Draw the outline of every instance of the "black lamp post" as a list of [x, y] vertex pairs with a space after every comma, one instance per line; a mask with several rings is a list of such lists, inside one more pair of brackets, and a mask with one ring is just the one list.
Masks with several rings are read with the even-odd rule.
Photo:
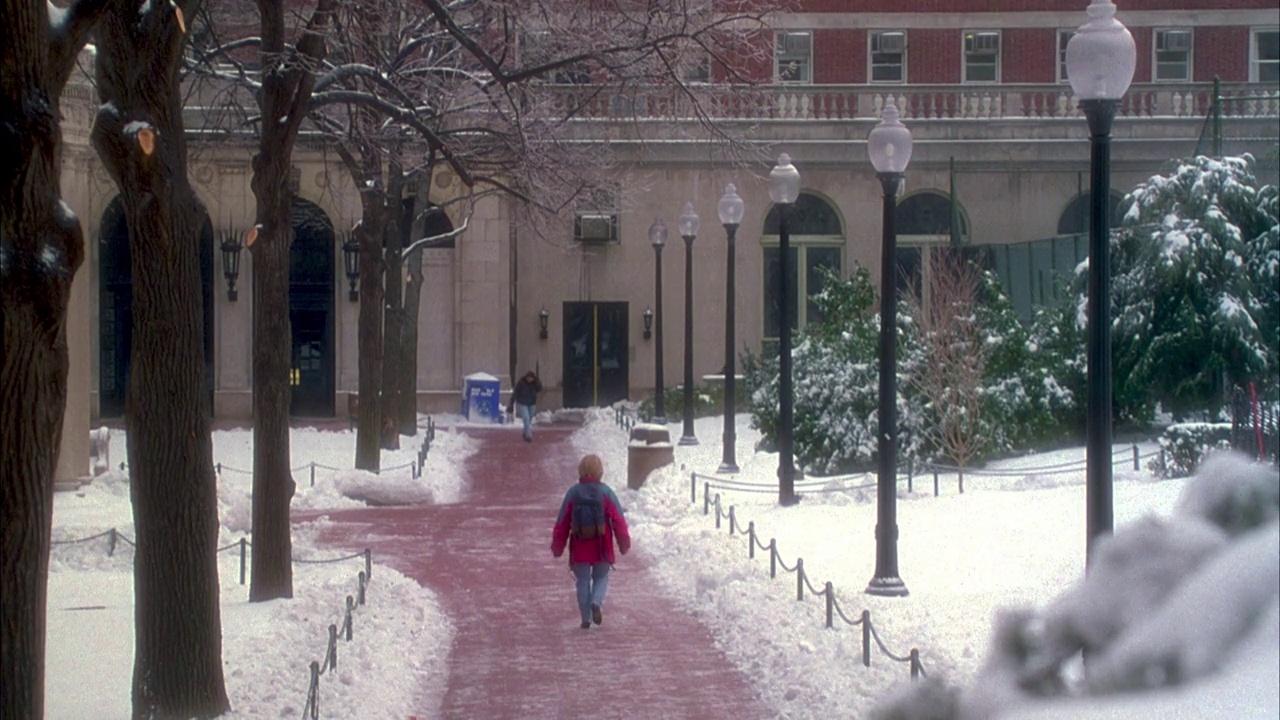
[[227, 284], [227, 301], [235, 302], [239, 298], [235, 285], [238, 278], [240, 254], [242, 244], [234, 232], [225, 235], [220, 245], [224, 274]]
[[717, 207], [719, 217], [726, 231], [727, 243], [725, 334], [724, 391], [724, 419], [722, 463], [717, 472], [723, 474], [740, 472], [735, 457], [736, 433], [735, 404], [735, 241], [736, 233], [745, 211], [744, 201], [737, 194], [735, 184], [729, 183]]
[[1114, 18], [1116, 7], [1108, 0], [1093, 0], [1087, 11], [1089, 19], [1070, 39], [1066, 51], [1067, 76], [1088, 122], [1091, 148], [1090, 177], [1089, 268], [1087, 282], [1087, 339], [1086, 564], [1090, 563], [1096, 541], [1113, 530], [1112, 461], [1112, 392], [1110, 318], [1109, 195], [1110, 132], [1120, 101], [1132, 80], [1136, 62], [1135, 42], [1127, 29]]
[[800, 501], [794, 490], [795, 466], [791, 342], [791, 315], [789, 287], [791, 283], [789, 261], [790, 242], [788, 224], [790, 208], [799, 196], [800, 177], [788, 154], [783, 153], [769, 175], [769, 192], [771, 200], [778, 207], [779, 221], [779, 247], [780, 255], [778, 264], [779, 322], [779, 398], [780, 402], [779, 423], [779, 504], [786, 506], [795, 504]]
[[655, 304], [656, 308], [655, 371], [655, 413], [654, 422], [665, 425], [667, 421], [665, 409], [663, 369], [663, 329], [662, 306], [662, 277], [661, 252], [668, 236], [668, 230], [661, 219], [656, 219], [649, 229], [649, 238], [655, 252]]
[[546, 340], [548, 336], [549, 312], [543, 307], [538, 314], [540, 329], [540, 339]]
[[886, 596], [906, 596], [909, 592], [899, 576], [897, 556], [898, 527], [896, 521], [896, 448], [897, 438], [896, 415], [896, 252], [896, 195], [912, 153], [912, 138], [908, 129], [900, 122], [898, 110], [892, 103], [885, 106], [880, 123], [872, 130], [867, 141], [870, 158], [882, 185], [883, 195], [883, 221], [881, 275], [879, 355], [878, 455], [876, 551], [875, 573], [866, 590], [868, 594]]
[[686, 446], [699, 444], [694, 430], [693, 335], [693, 276], [692, 269], [693, 257], [692, 248], [701, 222], [691, 202], [685, 205], [678, 219], [678, 227], [685, 244], [685, 322], [684, 345], [683, 421], [682, 435], [678, 444]]
[[359, 297], [357, 286], [360, 274], [360, 267], [359, 263], [360, 251], [359, 241], [353, 235], [342, 244], [345, 272], [350, 284], [349, 293], [349, 301], [354, 302], [358, 301]]

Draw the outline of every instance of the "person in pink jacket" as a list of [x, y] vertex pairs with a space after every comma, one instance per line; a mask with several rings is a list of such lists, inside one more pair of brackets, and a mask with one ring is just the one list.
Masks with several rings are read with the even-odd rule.
[[576, 578], [577, 601], [581, 616], [581, 629], [589, 629], [593, 622], [598, 625], [602, 623], [602, 609], [608, 585], [609, 573], [615, 561], [614, 544], [616, 539], [618, 551], [624, 555], [629, 551], [631, 542], [622, 506], [613, 490], [602, 482], [603, 464], [599, 457], [593, 454], [583, 457], [578, 466], [579, 481], [566, 491], [553, 529], [551, 549], [554, 558], [562, 557], [567, 543], [569, 550], [569, 565]]

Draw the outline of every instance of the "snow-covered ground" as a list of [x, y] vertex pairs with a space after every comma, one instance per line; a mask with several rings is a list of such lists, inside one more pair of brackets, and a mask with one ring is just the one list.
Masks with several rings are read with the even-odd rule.
[[[875, 492], [871, 488], [808, 494], [798, 507], [779, 508], [774, 494], [719, 489], [724, 510], [733, 505], [738, 523], [754, 522], [762, 543], [773, 538], [787, 567], [800, 558], [814, 587], [831, 581], [843, 613], [854, 620], [866, 608], [880, 638], [897, 655], [917, 647], [928, 675], [958, 686], [974, 685], [986, 660], [996, 611], [1009, 606], [1046, 607], [1083, 577], [1085, 535], [1083, 449], [1070, 449], [999, 462], [998, 468], [1028, 470], [997, 478], [969, 476], [961, 496], [954, 476], [940, 478], [941, 497], [932, 497], [932, 477], [917, 478], [916, 493], [901, 493], [898, 507], [900, 573], [911, 595], [884, 599], [862, 593], [874, 572]], [[871, 668], [862, 667], [860, 631], [837, 620], [829, 631], [820, 598], [797, 602], [795, 574], [770, 579], [767, 551], [749, 560], [745, 535], [731, 536], [690, 499], [690, 471], [713, 474], [721, 462], [721, 417], [697, 420], [698, 447], [675, 447], [677, 466], [655, 472], [641, 491], [625, 490], [627, 441], [609, 412], [599, 412], [573, 439], [581, 451], [599, 454], [628, 511], [636, 550], [655, 562], [664, 586], [711, 629], [723, 649], [751, 679], [780, 718], [865, 718], [877, 703], [909, 686], [907, 667], [873, 650]], [[54, 547], [50, 581], [47, 713], [56, 720], [128, 718], [132, 647], [132, 556], [125, 544], [108, 558], [104, 540]], [[360, 562], [296, 566], [294, 600], [250, 605], [239, 581], [238, 553], [230, 550], [222, 556], [223, 657], [234, 718], [297, 717], [303, 712], [311, 660], [322, 660], [329, 623], [341, 623], [344, 597], [354, 592]], [[369, 605], [359, 609], [353, 642], [341, 644], [337, 678], [321, 678], [324, 717], [406, 717], [410, 708], [433, 707], [453, 631], [430, 593], [383, 566], [374, 566]], [[1280, 718], [1280, 595], [1272, 594], [1267, 614], [1223, 672], [1171, 691], [1077, 702], [1032, 704], [1018, 711], [1017, 718]], [[361, 472], [328, 470], [351, 465], [355, 434], [294, 430], [291, 448], [299, 487], [295, 509], [356, 506], [377, 487], [393, 491], [377, 501], [453, 502], [467, 492], [457, 470], [475, 444], [447, 428], [461, 419], [444, 417], [422, 481], [410, 480], [408, 469], [387, 472], [376, 482]], [[113, 527], [132, 537], [127, 483], [117, 470], [76, 494], [59, 494], [55, 499], [54, 540], [86, 537]], [[232, 544], [249, 529], [249, 480], [251, 432], [215, 432], [214, 459], [224, 465], [219, 487], [223, 545]], [[1158, 479], [1124, 461], [1116, 467], [1115, 512], [1117, 529], [1145, 517], [1169, 518], [1186, 482]], [[751, 451], [759, 434], [738, 417], [737, 480], [775, 486], [777, 455]], [[295, 530], [295, 554], [318, 558], [309, 527]], [[387, 468], [413, 461], [421, 438], [382, 459]], [[123, 432], [112, 438], [112, 459], [124, 459]], [[1054, 475], [1033, 470], [1075, 462], [1078, 468]], [[311, 461], [318, 463], [316, 487], [309, 487]], [[874, 482], [871, 477], [846, 480], [849, 487]]]

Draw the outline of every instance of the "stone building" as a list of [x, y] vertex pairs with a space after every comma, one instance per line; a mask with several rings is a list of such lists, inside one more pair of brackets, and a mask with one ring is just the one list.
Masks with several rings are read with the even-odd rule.
[[[724, 363], [726, 244], [715, 206], [727, 183], [735, 183], [747, 207], [737, 238], [735, 324], [739, 351], [758, 352], [777, 331], [778, 302], [769, 279], [777, 260], [777, 228], [764, 182], [775, 156], [788, 152], [803, 178], [794, 220], [795, 315], [802, 327], [812, 311], [805, 299], [819, 290], [819, 268], [879, 270], [881, 193], [864, 142], [885, 103], [896, 103], [915, 138], [915, 151], [898, 205], [899, 267], [906, 278], [929, 274], [929, 247], [954, 242], [986, 248], [1021, 309], [1052, 294], [1052, 274], [1071, 271], [1083, 251], [1089, 156], [1088, 131], [1065, 79], [1064, 43], [1085, 18], [1085, 0], [964, 0], [922, 3], [908, 12], [891, 0], [800, 0], [795, 10], [770, 17], [773, 63], [739, 68], [762, 84], [745, 88], [718, 83], [724, 69], [711, 67], [696, 89], [724, 124], [747, 131], [761, 151], [756, 165], [731, 163], [716, 143], [671, 136], [633, 116], [680, 117], [680, 108], [635, 99], [587, 103], [576, 128], [583, 141], [610, 147], [618, 159], [615, 183], [597, 204], [564, 213], [558, 231], [532, 233], [516, 202], [492, 197], [479, 201], [457, 241], [425, 251], [419, 331], [418, 406], [424, 412], [457, 412], [463, 377], [478, 371], [509, 379], [537, 367], [545, 384], [544, 407], [597, 405], [652, 395], [657, 364], [645, 310], [655, 307], [655, 253], [647, 232], [658, 217], [672, 232], [662, 258], [666, 386], [677, 384], [682, 369], [685, 253], [675, 225], [688, 201], [703, 220], [693, 250], [694, 376], [719, 373]], [[1112, 184], [1116, 197], [1175, 158], [1206, 150], [1212, 130], [1214, 78], [1221, 79], [1218, 152], [1253, 152], [1262, 179], [1275, 183], [1280, 99], [1280, 12], [1271, 0], [1135, 0], [1120, 3], [1118, 17], [1133, 33], [1138, 50], [1137, 72], [1113, 129]], [[296, 218], [292, 288], [294, 412], [301, 417], [346, 417], [357, 379], [356, 326], [359, 299], [351, 300], [341, 245], [360, 212], [355, 190], [321, 145], [302, 141], [295, 152]], [[70, 87], [66, 101], [64, 193], [86, 228], [91, 248], [75, 284], [71, 327], [72, 367], [66, 443], [82, 443], [90, 420], [121, 415], [131, 327], [127, 235], [114, 204], [115, 191], [87, 141], [95, 101], [84, 84]], [[193, 130], [190, 173], [211, 217], [202, 248], [209, 386], [216, 418], [247, 421], [251, 413], [252, 262], [240, 252], [232, 297], [220, 241], [244, 233], [254, 213], [250, 186], [252, 142], [204, 142]], [[433, 203], [463, 191], [457, 178], [444, 171], [429, 180]], [[548, 86], [571, 104], [583, 85]], [[438, 218], [435, 232], [462, 224], [464, 217]]]

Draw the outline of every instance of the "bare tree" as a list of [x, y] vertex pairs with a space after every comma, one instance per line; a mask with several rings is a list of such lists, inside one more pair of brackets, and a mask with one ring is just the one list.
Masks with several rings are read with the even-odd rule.
[[925, 399], [932, 416], [924, 425], [924, 431], [934, 445], [955, 462], [959, 470], [959, 486], [963, 493], [964, 469], [987, 443], [981, 428], [984, 379], [989, 352], [976, 313], [980, 278], [977, 270], [957, 248], [937, 248], [932, 254], [927, 296], [923, 299], [912, 293], [907, 293], [908, 312], [918, 321], [922, 360], [910, 375], [910, 383]]
[[0, 43], [0, 333], [3, 337], [3, 355], [0, 359], [0, 471], [0, 526], [3, 530], [0, 608], [0, 718], [43, 718], [47, 581], [53, 485], [66, 402], [68, 363], [66, 320], [72, 281], [84, 258], [84, 241], [79, 221], [62, 201], [60, 181], [62, 153], [60, 96], [106, 1], [82, 0], [56, 12], [43, 0], [4, 0], [0, 5], [5, 37]]
[[203, 308], [199, 265], [201, 228], [209, 219], [189, 182], [180, 75], [188, 14], [194, 17], [199, 1], [148, 5], [141, 11], [132, 0], [111, 0], [98, 32], [96, 75], [100, 105], [90, 138], [119, 190], [129, 234], [135, 290], [133, 343], [127, 407], [130, 486], [137, 540], [135, 560], [135, 651], [133, 690], [133, 718], [214, 717], [229, 709], [222, 670], [217, 544], [218, 517], [209, 420], [204, 403]]
[[[762, 26], [752, 0], [745, 0], [727, 12], [712, 0], [649, 3], [613, 2], [602, 5], [571, 0], [533, 0], [515, 6], [504, 0], [421, 0], [425, 12], [406, 12], [400, 3], [386, 1], [318, 0], [312, 11], [297, 13], [296, 42], [286, 42], [288, 19], [281, 2], [257, 0], [261, 34], [250, 38], [227, 6], [211, 24], [232, 28], [196, 55], [195, 70], [247, 89], [258, 99], [259, 115], [238, 114], [260, 133], [252, 186], [258, 201], [257, 226], [253, 229], [256, 304], [254, 365], [255, 453], [253, 600], [289, 594], [287, 509], [294, 485], [288, 471], [288, 364], [287, 271], [289, 218], [287, 182], [293, 144], [304, 120], [341, 143], [345, 166], [361, 175], [362, 218], [357, 230], [362, 260], [359, 464], [376, 467], [366, 448], [381, 434], [381, 381], [384, 271], [376, 256], [386, 224], [375, 217], [400, 202], [385, 195], [393, 185], [383, 172], [395, 162], [412, 181], [434, 161], [448, 166], [467, 188], [466, 205], [490, 193], [515, 197], [530, 208], [530, 218], [545, 221], [604, 183], [612, 164], [607, 153], [573, 135], [582, 118], [603, 112], [614, 118], [662, 117], [671, 120], [670, 128], [706, 133], [725, 142], [726, 154], [756, 147], [717, 124], [713, 105], [723, 99], [690, 83], [690, 68], [716, 68], [726, 81], [746, 80], [735, 73], [744, 56], [768, 51], [750, 38]], [[422, 157], [403, 154], [411, 136]], [[258, 49], [259, 69], [245, 59], [250, 48]], [[413, 238], [404, 256], [417, 251], [423, 238]], [[584, 82], [567, 93], [557, 81]], [[415, 286], [405, 295], [417, 301]]]

